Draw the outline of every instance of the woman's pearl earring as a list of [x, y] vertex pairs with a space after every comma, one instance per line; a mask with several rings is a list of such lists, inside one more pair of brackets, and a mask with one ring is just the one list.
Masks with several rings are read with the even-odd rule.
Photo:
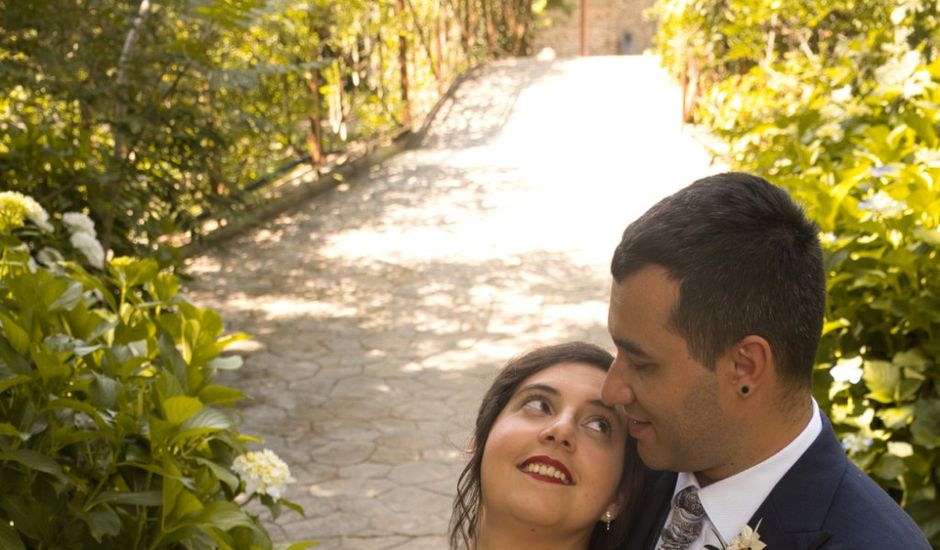
[[613, 517], [610, 511], [606, 511], [604, 514], [604, 521], [606, 524], [606, 531], [610, 532], [610, 528]]

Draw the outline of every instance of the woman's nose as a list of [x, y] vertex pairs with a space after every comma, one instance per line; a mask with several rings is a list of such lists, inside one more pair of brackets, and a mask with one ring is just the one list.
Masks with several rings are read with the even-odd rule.
[[540, 434], [539, 438], [542, 443], [559, 445], [568, 450], [575, 450], [576, 446], [576, 432], [574, 424], [575, 420], [572, 416], [562, 414], [553, 418], [551, 424], [545, 427]]
[[608, 405], [631, 405], [635, 400], [635, 395], [630, 384], [626, 377], [627, 372], [627, 368], [624, 361], [618, 356], [612, 363], [608, 371], [602, 386], [601, 395], [602, 401]]

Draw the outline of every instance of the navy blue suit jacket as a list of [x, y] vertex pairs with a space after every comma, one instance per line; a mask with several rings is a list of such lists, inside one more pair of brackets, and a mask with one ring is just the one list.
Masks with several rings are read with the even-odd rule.
[[[770, 550], [932, 550], [921, 530], [884, 490], [856, 467], [845, 455], [828, 419], [823, 415], [823, 430], [808, 449], [778, 483], [748, 522], [753, 527], [760, 521], [759, 535]], [[649, 550], [654, 548], [669, 509], [669, 503], [675, 488], [676, 474], [672, 472], [656, 472], [646, 505], [642, 504], [629, 535], [625, 550]]]

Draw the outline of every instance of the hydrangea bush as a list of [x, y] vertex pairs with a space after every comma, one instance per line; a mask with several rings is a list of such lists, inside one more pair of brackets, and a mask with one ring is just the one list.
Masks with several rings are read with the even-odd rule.
[[[258, 499], [276, 515], [283, 505], [303, 513], [298, 506], [282, 498], [284, 485], [292, 480], [286, 465], [269, 451], [262, 452], [264, 467], [245, 467], [256, 461], [245, 445], [255, 440], [240, 433], [235, 405], [244, 396], [239, 390], [213, 383], [217, 370], [239, 368], [241, 359], [221, 353], [245, 334], [225, 334], [217, 312], [197, 307], [182, 297], [177, 277], [159, 270], [155, 260], [120, 257], [106, 262], [91, 219], [78, 212], [60, 217], [68, 238], [56, 235], [55, 221], [31, 198], [12, 192], [0, 193], [0, 548], [113, 549], [203, 548], [268, 549], [274, 546], [258, 517], [245, 510], [246, 503]], [[312, 541], [290, 545], [293, 550], [313, 545]], [[61, 250], [47, 243], [71, 242]]]
[[[819, 224], [826, 258], [829, 300], [815, 378], [817, 400], [829, 414], [849, 456], [888, 490], [913, 515], [935, 546], [940, 546], [940, 502], [937, 498], [940, 468], [940, 123], [940, 8], [936, 2], [876, 0], [860, 5], [848, 0], [806, 0], [790, 5], [764, 0], [659, 1], [663, 18], [658, 42], [670, 67], [679, 74], [689, 65], [707, 67], [695, 116], [722, 140], [718, 152], [735, 168], [755, 172], [788, 189]], [[677, 47], [681, 33], [694, 35], [687, 48]]]

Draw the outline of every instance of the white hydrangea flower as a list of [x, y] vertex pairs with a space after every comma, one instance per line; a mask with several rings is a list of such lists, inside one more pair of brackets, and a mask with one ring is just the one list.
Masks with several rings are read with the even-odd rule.
[[917, 163], [926, 165], [929, 168], [940, 168], [940, 149], [929, 149], [925, 147], [920, 147], [914, 153], [914, 158]]
[[94, 236], [96, 235], [95, 224], [87, 215], [79, 212], [68, 212], [63, 215], [63, 221], [70, 233], [83, 232]]
[[71, 235], [70, 239], [70, 243], [83, 254], [91, 265], [101, 270], [104, 265], [105, 253], [102, 246], [93, 235], [83, 232], [76, 232]]
[[908, 50], [898, 57], [892, 57], [883, 65], [875, 70], [875, 77], [878, 84], [878, 91], [882, 94], [893, 92], [900, 92], [906, 99], [922, 94], [931, 80], [929, 72], [920, 68], [923, 60], [920, 52], [916, 50]]
[[892, 23], [896, 26], [901, 24], [907, 16], [907, 6], [902, 5], [897, 7], [891, 12], [890, 19]]
[[861, 379], [863, 375], [863, 360], [860, 355], [850, 359], [840, 359], [835, 366], [830, 369], [830, 373], [833, 379], [837, 382], [848, 382], [852, 384], [858, 383]]
[[245, 493], [250, 496], [255, 493], [268, 495], [276, 499], [280, 498], [287, 484], [296, 481], [290, 474], [288, 465], [269, 449], [255, 452], [248, 452], [238, 457], [233, 461], [232, 468], [245, 483]]
[[31, 197], [15, 191], [5, 191], [0, 193], [0, 229], [8, 230], [21, 227], [25, 217], [45, 232], [50, 232], [54, 229], [48, 221], [49, 215], [42, 206]]
[[834, 102], [839, 103], [844, 103], [848, 101], [853, 97], [851, 85], [846, 85], [836, 89], [831, 93], [831, 97]]
[[830, 245], [834, 243], [837, 239], [836, 235], [832, 232], [821, 232], [819, 235], [819, 239], [822, 244], [826, 245]]
[[895, 217], [902, 214], [907, 207], [904, 202], [895, 200], [883, 191], [879, 191], [871, 197], [859, 203], [861, 209], [876, 213], [884, 217]]
[[842, 439], [842, 446], [844, 450], [852, 454], [863, 452], [869, 450], [873, 444], [873, 438], [865, 436], [859, 433], [852, 433]]
[[54, 228], [48, 221], [49, 216], [45, 209], [36, 201], [31, 197], [23, 195], [23, 199], [27, 209], [27, 217], [44, 232], [52, 232]]

